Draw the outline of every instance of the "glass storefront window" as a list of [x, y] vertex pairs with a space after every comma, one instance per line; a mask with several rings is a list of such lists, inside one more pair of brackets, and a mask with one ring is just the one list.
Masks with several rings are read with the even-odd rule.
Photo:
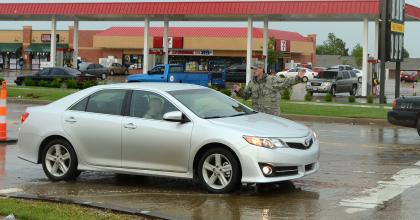
[[142, 69], [143, 67], [143, 55], [137, 54], [124, 54], [123, 57], [123, 65], [129, 68], [130, 69]]

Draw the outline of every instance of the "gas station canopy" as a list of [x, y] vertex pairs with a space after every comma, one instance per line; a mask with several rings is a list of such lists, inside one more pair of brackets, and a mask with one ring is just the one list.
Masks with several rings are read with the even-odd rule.
[[[372, 20], [379, 18], [379, 0], [300, 0], [296, 1], [240, 1], [162, 2], [121, 2], [105, 3], [101, 2], [89, 3], [0, 3], [0, 20], [23, 20], [40, 21], [51, 20], [51, 16], [55, 16], [57, 20], [66, 21], [72, 21], [76, 18], [82, 21], [136, 21], [141, 20], [147, 17], [151, 20], [158, 20], [169, 19], [172, 21], [200, 21], [204, 20], [209, 21], [243, 21], [252, 16], [257, 21], [269, 17], [270, 21], [360, 21], [365, 18]], [[407, 4], [406, 7], [406, 21], [420, 20], [420, 8]]]

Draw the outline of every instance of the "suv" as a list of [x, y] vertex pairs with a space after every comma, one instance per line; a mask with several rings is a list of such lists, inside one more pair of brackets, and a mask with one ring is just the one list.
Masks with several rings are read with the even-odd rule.
[[234, 64], [226, 69], [226, 81], [228, 82], [245, 83], [246, 81], [246, 64]]
[[306, 91], [312, 93], [331, 93], [334, 97], [338, 93], [343, 93], [348, 92], [352, 95], [356, 95], [358, 86], [358, 80], [356, 75], [354, 71], [348, 70], [344, 70], [340, 71], [336, 70], [327, 70], [319, 73], [314, 79], [309, 81], [306, 86]]
[[118, 63], [112, 63], [109, 67], [109, 69], [110, 75], [114, 75], [119, 74], [128, 75], [129, 71], [128, 73], [128, 68]]
[[99, 64], [85, 63], [80, 63], [79, 65], [79, 69], [82, 73], [94, 75], [97, 77], [103, 79], [101, 80], [105, 80], [107, 77], [109, 73], [108, 69], [103, 66]]

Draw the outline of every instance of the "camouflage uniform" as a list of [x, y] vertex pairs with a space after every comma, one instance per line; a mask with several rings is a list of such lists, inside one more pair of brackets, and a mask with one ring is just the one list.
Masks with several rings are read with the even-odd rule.
[[277, 76], [271, 76], [264, 74], [262, 78], [258, 80], [254, 77], [249, 83], [244, 90], [241, 89], [237, 94], [241, 97], [246, 100], [251, 98], [253, 107], [254, 110], [265, 113], [278, 116], [280, 112], [280, 104], [279, 106], [280, 98], [280, 91], [288, 88], [298, 83], [302, 80], [298, 76], [290, 78], [281, 78]]

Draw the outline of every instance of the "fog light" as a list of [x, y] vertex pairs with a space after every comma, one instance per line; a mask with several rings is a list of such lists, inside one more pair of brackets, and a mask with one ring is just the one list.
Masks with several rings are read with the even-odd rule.
[[264, 166], [262, 169], [262, 170], [265, 176], [266, 175], [271, 175], [272, 173], [272, 168], [269, 166]]

